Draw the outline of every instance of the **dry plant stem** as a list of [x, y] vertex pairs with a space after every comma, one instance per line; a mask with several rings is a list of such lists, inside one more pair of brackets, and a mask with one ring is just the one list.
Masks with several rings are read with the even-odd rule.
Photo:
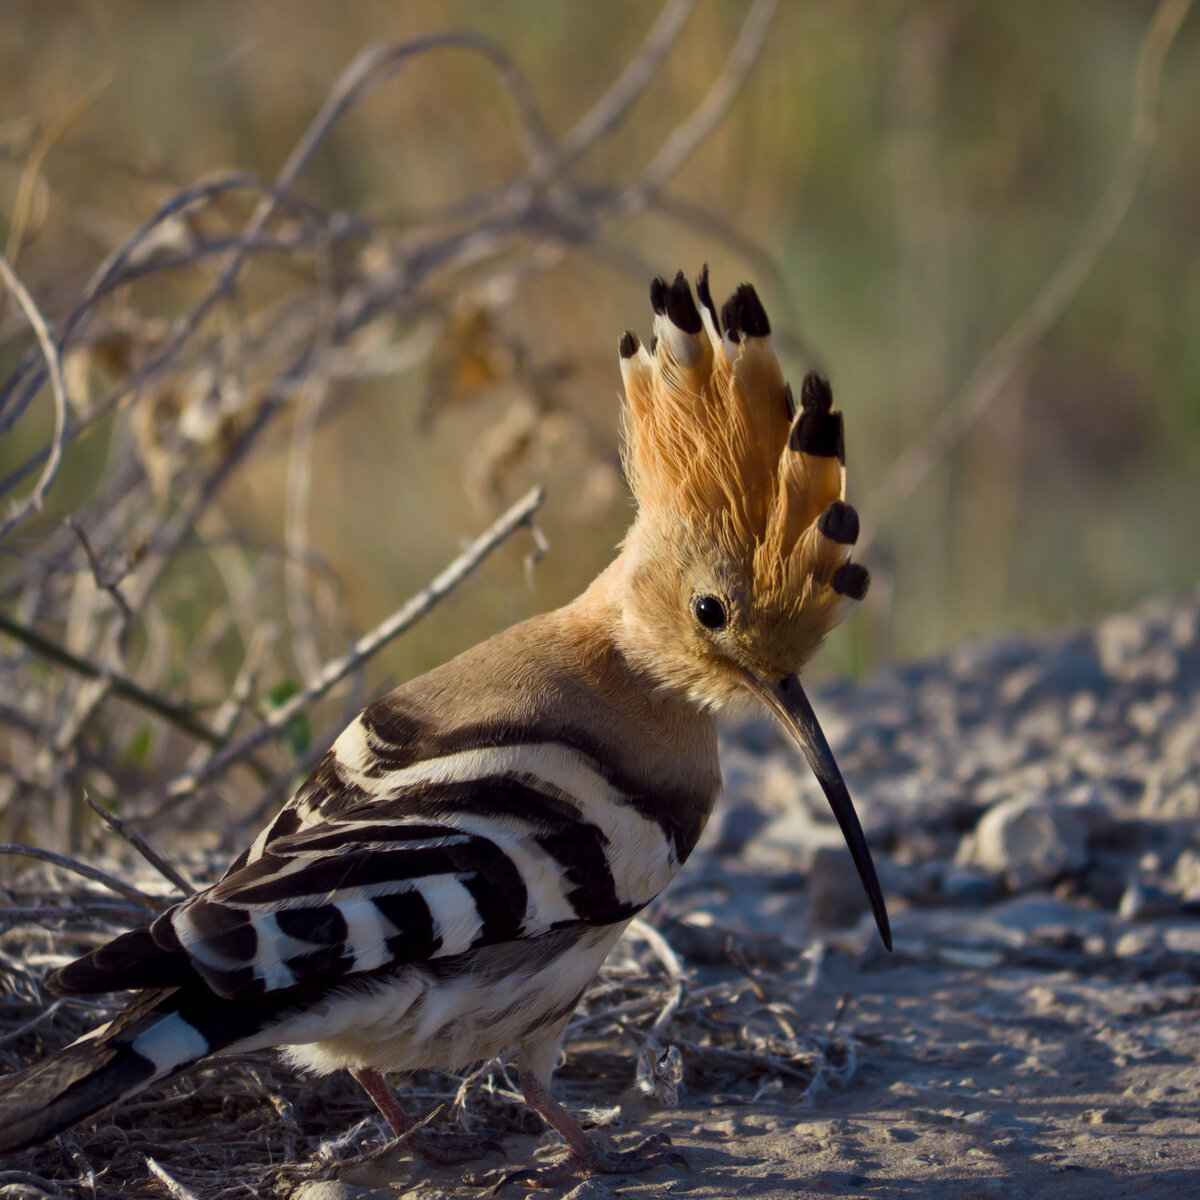
[[[111, 66], [104, 71], [99, 79], [56, 120], [43, 131], [22, 172], [16, 195], [4, 254], [12, 265], [17, 262], [33, 208], [34, 198], [43, 163], [54, 146], [65, 134], [95, 103], [115, 78], [115, 71]], [[6, 298], [0, 295], [0, 328], [4, 322]]]
[[[303, 680], [311, 683], [320, 668], [319, 649], [308, 585], [309, 519], [315, 437], [329, 389], [327, 379], [310, 376], [299, 389], [293, 424], [285, 497], [285, 542], [287, 554], [284, 570], [287, 609], [293, 636], [295, 657]], [[327, 282], [321, 290], [321, 309], [326, 310], [318, 331], [324, 361], [329, 355], [329, 287]]]
[[121, 926], [145, 922], [146, 906], [129, 902], [73, 901], [65, 905], [28, 905], [13, 907], [0, 907], [0, 922], [9, 925], [31, 923], [46, 925], [54, 922], [73, 921], [96, 919]]
[[633, 918], [628, 927], [629, 932], [643, 939], [667, 972], [671, 980], [670, 996], [653, 1023], [651, 1033], [655, 1038], [660, 1037], [678, 1010], [683, 999], [685, 986], [685, 974], [683, 966], [675, 952], [663, 935], [647, 922], [639, 918]]
[[185, 874], [152, 846], [141, 833], [113, 813], [107, 810], [85, 791], [84, 798], [91, 810], [128, 843], [169, 882], [185, 896], [195, 893], [197, 887]]
[[[722, 120], [748, 76], [762, 48], [777, 7], [777, 0], [755, 0], [723, 67], [698, 106], [670, 135], [636, 181], [620, 189], [607, 208], [598, 212], [584, 202], [584, 192], [564, 186], [558, 192], [554, 214], [560, 220], [560, 231], [543, 231], [542, 241], [528, 257], [536, 271], [546, 271], [559, 262], [571, 248], [586, 246], [594, 252], [601, 244], [598, 231], [607, 225], [640, 212], [652, 202], [669, 179]], [[515, 275], [529, 271], [527, 267], [514, 270]], [[634, 274], [644, 274], [639, 265]], [[538, 214], [544, 222], [546, 214]]]
[[699, 105], [688, 118], [675, 129], [643, 172], [638, 182], [623, 200], [622, 211], [629, 211], [629, 205], [641, 209], [649, 195], [658, 191], [678, 170], [699, 145], [723, 119], [748, 76], [762, 48], [777, 8], [777, 0], [755, 0], [722, 69]]
[[8, 843], [0, 845], [0, 855], [5, 854], [28, 857], [43, 861], [99, 883], [128, 900], [147, 908], [157, 911], [168, 906], [162, 898], [152, 896], [94, 867], [63, 855], [32, 846]]
[[683, 26], [695, 6], [695, 0], [668, 0], [637, 52], [605, 94], [563, 138], [550, 160], [554, 176], [564, 174], [576, 161], [617, 128], [636, 99], [654, 78], [674, 45]]
[[7, 614], [0, 612], [0, 630], [21, 642], [43, 657], [85, 678], [105, 681], [112, 693], [161, 718], [195, 739], [217, 748], [224, 744], [224, 740], [190, 712], [142, 688], [124, 676], [104, 669], [71, 653], [64, 648], [10, 618]]
[[[265, 197], [241, 235], [231, 245], [232, 256], [215, 284], [185, 316], [168, 343], [68, 428], [68, 436], [77, 436], [170, 362], [228, 290], [248, 254], [257, 246], [264, 226], [281, 206], [324, 226], [326, 238], [341, 237], [353, 231], [300, 201], [288, 191], [318, 144], [341, 116], [412, 56], [441, 48], [461, 48], [483, 55], [497, 68], [519, 115], [532, 175], [516, 182], [501, 212], [481, 227], [443, 239], [439, 248], [408, 264], [403, 291], [410, 296], [433, 270], [468, 265], [496, 252], [502, 240], [525, 232], [560, 248], [537, 265], [541, 270], [559, 260], [564, 245], [590, 245], [605, 214], [590, 213], [584, 228], [579, 227], [576, 189], [566, 188], [556, 204], [572, 228], [565, 239], [553, 229], [555, 213], [538, 202], [529, 178], [549, 178], [555, 173], [553, 148], [522, 76], [505, 53], [487, 39], [467, 34], [436, 34], [407, 43], [371, 49], [359, 57], [344, 74], [272, 187], [246, 174], [236, 174], [181, 192], [158, 211], [104, 265], [66, 323], [61, 340], [65, 347], [98, 298], [125, 283], [124, 264], [157, 226], [179, 211], [233, 189], [259, 190]], [[638, 210], [723, 116], [759, 50], [774, 8], [774, 0], [759, 0], [749, 14], [725, 67], [698, 109], [673, 134], [650, 168], [649, 177], [621, 190], [608, 219]], [[564, 140], [567, 163], [590, 147], [586, 137], [601, 138], [628, 108], [651, 69], [669, 47], [686, 11], [681, 3], [666, 8], [627, 72]], [[372, 298], [340, 318], [334, 340], [341, 343], [385, 306]], [[46, 457], [43, 449], [0, 481], [0, 494], [15, 486]], [[0, 419], [0, 432], [18, 419], [40, 379], [29, 382], [13, 411]], [[32, 364], [23, 362], [0, 394], [0, 406], [7, 402]], [[295, 368], [281, 374], [276, 388], [284, 391], [299, 372]], [[181, 265], [198, 259], [194, 256], [151, 265], [150, 270]], [[394, 306], [399, 296], [389, 293], [385, 302]], [[128, 277], [149, 273], [140, 267]]]
[[44, 503], [45, 496], [57, 475], [64, 455], [68, 429], [68, 397], [60, 354], [41, 312], [5, 257], [0, 254], [0, 275], [9, 291], [14, 295], [33, 329], [49, 370], [55, 409], [55, 429], [43, 471], [33, 491], [0, 526], [0, 543], [33, 511], [40, 510]]
[[0, 1048], [20, 1038], [43, 1023], [52, 1019], [67, 1001], [61, 998], [55, 1000], [46, 1008], [28, 1021], [13, 1029], [0, 1038]]
[[530, 524], [533, 516], [544, 500], [544, 490], [537, 486], [512, 506], [424, 589], [408, 601], [404, 606], [357, 642], [350, 652], [328, 663], [307, 687], [274, 710], [260, 726], [218, 752], [196, 771], [187, 773], [169, 784], [168, 795], [175, 798], [188, 795], [198, 786], [219, 776], [262, 744], [278, 735], [288, 722], [357, 669], [390, 641], [423, 617], [473, 571], [481, 562], [519, 529]]
[[102, 568], [89, 539], [83, 530], [72, 517], [68, 516], [64, 522], [75, 536], [83, 550], [97, 587], [111, 596], [122, 618], [123, 627], [126, 631], [133, 620], [133, 613], [119, 585], [119, 580], [112, 580]]
[[145, 1161], [149, 1170], [163, 1185], [173, 1200], [200, 1200], [196, 1193], [186, 1187], [173, 1178], [168, 1172], [151, 1157], [145, 1155]]
[[[981, 363], [929, 427], [901, 453], [866, 499], [862, 508], [885, 520], [901, 512], [900, 503], [909, 496], [990, 407], [1070, 306], [1118, 232], [1145, 178], [1157, 137], [1161, 74], [1165, 57], [1191, 5], [1191, 0], [1160, 0], [1141, 43], [1135, 68], [1129, 135], [1120, 159], [1101, 197], [1060, 264], [1033, 301]], [[864, 526], [858, 544], [860, 553], [875, 540], [877, 530]]]

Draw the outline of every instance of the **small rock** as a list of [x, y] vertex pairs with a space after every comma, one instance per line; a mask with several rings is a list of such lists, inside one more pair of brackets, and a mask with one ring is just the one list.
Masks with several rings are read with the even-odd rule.
[[903, 1143], [915, 1140], [918, 1136], [917, 1132], [903, 1127], [891, 1127], [886, 1130], [887, 1139], [893, 1142]]
[[711, 846], [711, 852], [721, 856], [738, 857], [748, 845], [772, 820], [756, 806], [748, 803], [739, 803], [725, 809], [715, 841]]
[[1087, 824], [1072, 807], [1047, 802], [1036, 796], [1021, 796], [998, 803], [983, 816], [974, 832], [960, 849], [960, 862], [964, 865], [975, 865], [1003, 877], [1012, 890], [1023, 890], [1035, 885], [1049, 883], [1066, 873], [1081, 869], [1087, 862]]
[[339, 1180], [329, 1181], [309, 1181], [302, 1184], [291, 1193], [290, 1200], [381, 1200], [387, 1194], [379, 1191], [364, 1189]]
[[1163, 941], [1168, 949], [1179, 954], [1190, 955], [1200, 955], [1200, 928], [1192, 926], [1169, 928], [1163, 931]]
[[813, 852], [806, 889], [814, 924], [819, 928], [829, 929], [846, 927], [853, 924], [868, 908], [867, 900], [848, 851], [840, 847], [818, 847]]
[[976, 867], [953, 864], [947, 868], [940, 881], [940, 890], [945, 899], [956, 904], [984, 904], [995, 898], [999, 890], [996, 877], [988, 872]]
[[608, 1186], [596, 1179], [590, 1178], [582, 1182], [565, 1196], [562, 1200], [612, 1200], [613, 1194]]
[[1200, 854], [1187, 848], [1178, 857], [1173, 868], [1173, 882], [1185, 899], [1200, 898]]
[[1113, 949], [1116, 956], [1120, 958], [1131, 958], [1145, 955], [1148, 956], [1160, 954], [1162, 950], [1161, 941], [1156, 931], [1151, 929], [1131, 930], [1122, 934], [1117, 940]]
[[1029, 1138], [1020, 1136], [1010, 1136], [997, 1139], [990, 1143], [990, 1149], [994, 1152], [1019, 1152], [1028, 1153], [1045, 1150], [1046, 1146]]
[[1037, 1128], [1036, 1123], [1031, 1121], [1013, 1116], [1009, 1114], [986, 1111], [977, 1111], [966, 1115], [962, 1118], [966, 1124], [974, 1126], [1016, 1128]]
[[1160, 888], [1139, 882], [1134, 882], [1127, 887], [1120, 901], [1118, 911], [1120, 916], [1129, 920], [1148, 920], [1176, 913], [1181, 905], [1178, 897]]
[[1124, 1121], [1124, 1115], [1117, 1110], [1109, 1108], [1102, 1109], [1091, 1109], [1083, 1111], [1079, 1116], [1082, 1121], [1088, 1124], [1119, 1123]]

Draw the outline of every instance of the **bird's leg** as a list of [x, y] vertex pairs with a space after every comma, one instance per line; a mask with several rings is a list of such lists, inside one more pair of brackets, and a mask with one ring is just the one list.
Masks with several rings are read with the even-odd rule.
[[406, 1114], [381, 1074], [369, 1068], [351, 1068], [350, 1073], [372, 1100], [387, 1122], [396, 1138], [403, 1141], [426, 1162], [437, 1166], [454, 1165], [478, 1158], [488, 1151], [505, 1152], [498, 1143], [484, 1135], [474, 1135], [457, 1132], [435, 1132], [415, 1125], [411, 1118]]
[[558, 1162], [539, 1171], [518, 1171], [498, 1184], [496, 1193], [508, 1183], [521, 1183], [533, 1188], [552, 1188], [581, 1172], [596, 1171], [603, 1175], [633, 1175], [664, 1163], [688, 1169], [688, 1163], [681, 1153], [661, 1153], [662, 1147], [671, 1145], [671, 1139], [664, 1134], [656, 1134], [630, 1150], [606, 1150], [586, 1134], [578, 1122], [550, 1093], [550, 1078], [558, 1052], [558, 1039], [551, 1044], [530, 1046], [528, 1042], [521, 1047], [521, 1068], [517, 1074], [526, 1103], [548, 1123], [566, 1143], [570, 1153]]
[[518, 1077], [526, 1102], [540, 1114], [562, 1137], [571, 1151], [567, 1158], [550, 1170], [561, 1173], [558, 1178], [563, 1180], [576, 1171], [589, 1170], [604, 1173], [639, 1173], [665, 1162], [686, 1166], [681, 1155], [657, 1153], [662, 1147], [671, 1143], [665, 1134], [653, 1135], [628, 1151], [612, 1151], [600, 1146], [551, 1094], [548, 1086], [531, 1074], [521, 1070]]

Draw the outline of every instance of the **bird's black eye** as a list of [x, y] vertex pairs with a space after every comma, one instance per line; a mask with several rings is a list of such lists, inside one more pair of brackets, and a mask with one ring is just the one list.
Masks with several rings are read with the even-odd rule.
[[702, 595], [695, 598], [693, 602], [693, 610], [697, 620], [705, 627], [711, 630], [719, 630], [725, 626], [727, 619], [725, 605], [716, 596], [708, 595]]

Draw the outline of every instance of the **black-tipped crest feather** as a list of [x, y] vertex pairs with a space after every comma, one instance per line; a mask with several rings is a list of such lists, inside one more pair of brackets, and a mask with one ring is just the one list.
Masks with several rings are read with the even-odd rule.
[[834, 572], [830, 584], [837, 593], [856, 601], [864, 600], [869, 588], [870, 578], [868, 570], [860, 563], [844, 563]]
[[832, 391], [828, 381], [822, 376], [816, 372], [808, 372], [803, 381], [801, 391], [801, 408], [822, 411], [830, 411], [833, 403]]
[[843, 545], [852, 545], [857, 541], [860, 528], [858, 514], [853, 507], [840, 500], [835, 500], [828, 505], [819, 518], [818, 527], [820, 533], [833, 542]]
[[652, 308], [656, 315], [666, 314], [668, 286], [667, 281], [661, 276], [657, 276], [651, 281], [649, 292]]
[[679, 328], [691, 335], [699, 334], [703, 328], [701, 318], [689, 285], [682, 271], [679, 271], [666, 294], [666, 309], [669, 319]]
[[721, 323], [710, 291], [708, 264], [705, 262], [696, 281], [696, 292], [700, 302], [709, 312], [717, 335], [721, 334]]
[[844, 461], [844, 440], [842, 414], [803, 406], [789, 437], [789, 449], [817, 457], [836, 457]]

